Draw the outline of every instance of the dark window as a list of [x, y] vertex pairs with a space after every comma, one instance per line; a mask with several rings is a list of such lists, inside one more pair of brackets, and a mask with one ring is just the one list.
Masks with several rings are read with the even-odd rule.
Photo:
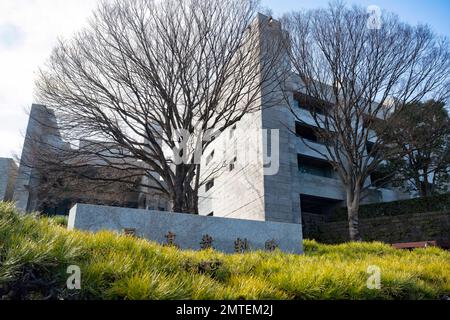
[[206, 165], [207, 165], [211, 162], [214, 157], [214, 150], [213, 150], [210, 155], [207, 156], [206, 161]]
[[213, 217], [214, 216], [214, 212], [212, 212], [207, 215], [209, 217]]
[[309, 157], [298, 155], [298, 167], [300, 172], [303, 173], [330, 178], [333, 178], [334, 174], [334, 170], [332, 166], [328, 161], [321, 159]]
[[314, 142], [319, 142], [319, 139], [316, 134], [314, 130], [311, 126], [305, 125], [298, 122], [296, 122], [296, 132], [297, 136], [301, 137], [304, 139]]
[[[331, 214], [334, 210], [341, 202], [341, 201], [328, 198], [317, 197], [308, 195], [300, 194], [301, 203], [301, 211], [305, 213], [320, 214], [322, 215]], [[313, 221], [304, 221], [305, 225]]]
[[323, 116], [324, 112], [324, 105], [330, 105], [328, 104], [320, 101], [311, 97], [308, 97], [307, 95], [297, 92], [295, 93], [294, 94], [294, 100], [297, 104], [299, 108], [309, 111], [311, 113], [322, 114]]
[[233, 138], [234, 137], [234, 133], [237, 128], [237, 125], [235, 125], [231, 128], [230, 133], [230, 138]]
[[237, 160], [237, 157], [234, 157], [233, 161], [229, 164], [229, 171], [233, 171], [235, 168], [235, 164]]
[[211, 188], [215, 187], [214, 186], [214, 180], [215, 179], [211, 180], [208, 182], [207, 181], [205, 188], [207, 193]]
[[372, 157], [381, 156], [379, 152], [378, 146], [376, 147], [375, 148], [376, 143], [370, 141], [366, 143], [367, 154], [371, 156]]
[[368, 155], [369, 153], [370, 155], [372, 151], [375, 144], [376, 143], [371, 142], [367, 142], [366, 145]]
[[378, 188], [382, 188], [387, 186], [389, 182], [389, 178], [387, 175], [380, 172], [374, 171], [376, 172], [371, 173], [370, 177], [372, 186], [374, 186]]

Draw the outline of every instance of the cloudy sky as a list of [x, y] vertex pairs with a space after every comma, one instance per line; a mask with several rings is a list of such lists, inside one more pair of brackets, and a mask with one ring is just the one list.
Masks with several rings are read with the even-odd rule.
[[[27, 121], [27, 111], [33, 101], [33, 83], [35, 74], [39, 66], [43, 64], [50, 53], [58, 37], [68, 37], [86, 24], [86, 20], [97, 5], [97, 0], [0, 0], [0, 157], [11, 157], [15, 154], [20, 153]], [[450, 36], [450, 1], [446, 0], [381, 0], [377, 1], [355, 0], [347, 2], [354, 3], [359, 3], [365, 6], [375, 4], [386, 10], [395, 12], [405, 21], [414, 24], [420, 22], [429, 23], [437, 33]], [[263, 0], [263, 5], [272, 8], [275, 14], [280, 14], [291, 9], [310, 8], [327, 5], [328, 0]]]
[[58, 36], [68, 37], [86, 23], [87, 18], [96, 5], [96, 0], [0, 0], [0, 157], [10, 157], [15, 153], [20, 153], [27, 122], [26, 111], [33, 101], [33, 83], [35, 73], [39, 66], [43, 64], [54, 46]]

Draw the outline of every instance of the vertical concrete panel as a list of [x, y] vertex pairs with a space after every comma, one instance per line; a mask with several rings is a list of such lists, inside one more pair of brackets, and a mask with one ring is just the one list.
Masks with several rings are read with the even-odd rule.
[[7, 158], [0, 158], [0, 201], [8, 201], [12, 200], [13, 196], [14, 183], [16, 179], [17, 173], [17, 166], [13, 159]]

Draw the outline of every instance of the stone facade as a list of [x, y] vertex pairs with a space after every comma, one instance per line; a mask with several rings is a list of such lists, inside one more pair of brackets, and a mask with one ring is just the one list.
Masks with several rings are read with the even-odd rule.
[[64, 144], [57, 130], [57, 123], [55, 115], [51, 110], [42, 105], [33, 104], [30, 111], [28, 123], [24, 141], [18, 174], [14, 189], [14, 194], [13, 199], [18, 209], [24, 212], [28, 212], [38, 210], [38, 205], [37, 196], [39, 183], [41, 178], [33, 166], [34, 160], [34, 148], [38, 147], [36, 142], [38, 138], [42, 146], [48, 145], [61, 146]]
[[13, 199], [14, 184], [16, 179], [17, 173], [17, 166], [13, 159], [7, 158], [0, 158], [0, 201], [9, 201]]
[[301, 254], [303, 250], [301, 231], [301, 225], [297, 224], [243, 220], [212, 217], [145, 210], [99, 206], [76, 204], [70, 211], [68, 226], [69, 230], [78, 229], [93, 232], [107, 230], [142, 237], [163, 244], [172, 244], [184, 249], [197, 250], [211, 246], [217, 250], [228, 253], [243, 252], [249, 250], [271, 250], [278, 248], [285, 252]]
[[[302, 171], [299, 167], [299, 158], [309, 159], [313, 166], [317, 163], [328, 163], [323, 155], [327, 152], [325, 146], [317, 142], [307, 142], [320, 152], [320, 153], [307, 146], [296, 131], [296, 122], [300, 119], [311, 127], [316, 125], [310, 113], [296, 101], [294, 88], [290, 96], [278, 98], [279, 88], [264, 88], [261, 93], [261, 110], [246, 116], [236, 125], [236, 131], [234, 135], [229, 132], [225, 132], [211, 144], [205, 154], [205, 158], [214, 152], [215, 164], [227, 162], [236, 154], [237, 161], [232, 172], [226, 168], [218, 172], [215, 178], [213, 187], [204, 186], [200, 191], [200, 214], [205, 215], [212, 214], [216, 216], [293, 223], [302, 223], [302, 213], [326, 215], [337, 207], [345, 206], [345, 189], [335, 173], [320, 174], [320, 168], [314, 172]], [[386, 189], [371, 190], [361, 203], [392, 201], [409, 198], [409, 194], [403, 194], [393, 189]], [[271, 36], [283, 34], [272, 32], [270, 28], [283, 28], [277, 21], [272, 20], [271, 25], [265, 36], [261, 36], [261, 41], [271, 41]], [[266, 164], [271, 155], [278, 168], [276, 174], [269, 174]], [[293, 76], [285, 86], [295, 88], [300, 79]], [[270, 18], [259, 14], [260, 22]], [[274, 136], [279, 137], [278, 144], [271, 140]], [[209, 167], [204, 158], [202, 168]], [[279, 155], [277, 160], [274, 155]]]

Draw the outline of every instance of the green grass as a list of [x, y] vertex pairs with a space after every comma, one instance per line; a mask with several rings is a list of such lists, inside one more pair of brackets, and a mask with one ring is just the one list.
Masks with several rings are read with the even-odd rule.
[[[239, 299], [439, 299], [450, 294], [450, 253], [436, 248], [419, 249], [412, 251], [399, 251], [381, 243], [351, 243], [331, 246], [319, 244], [313, 241], [305, 241], [305, 254], [300, 256], [275, 252], [271, 253], [263, 252], [229, 255], [210, 250], [201, 252], [183, 251], [142, 240], [118, 235], [108, 232], [95, 234], [67, 231], [55, 219], [32, 216], [19, 216], [11, 204], [0, 203], [0, 298], [7, 299]], [[67, 277], [66, 270], [69, 265], [80, 265], [82, 274], [80, 291], [69, 291], [65, 287]], [[369, 290], [366, 285], [369, 264], [381, 267], [381, 290]]]
[[54, 216], [49, 217], [49, 219], [53, 220], [55, 223], [63, 227], [67, 227], [68, 221], [68, 216], [58, 215]]

